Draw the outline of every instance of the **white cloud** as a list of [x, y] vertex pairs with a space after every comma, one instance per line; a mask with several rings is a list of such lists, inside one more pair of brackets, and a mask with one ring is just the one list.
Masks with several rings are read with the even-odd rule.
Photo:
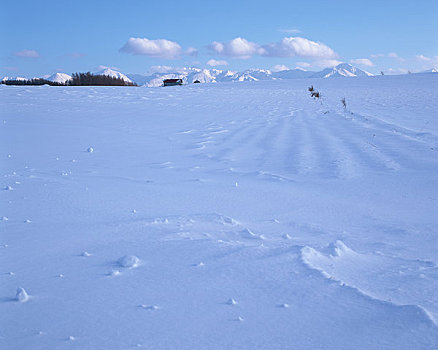
[[315, 66], [321, 68], [332, 68], [344, 62], [334, 59], [321, 59], [323, 60], [319, 60], [312, 63], [312, 66]]
[[370, 60], [366, 58], [360, 58], [356, 59], [352, 59], [351, 58], [350, 63], [360, 65], [367, 66], [372, 67], [370, 66], [374, 66], [374, 63]]
[[175, 71], [175, 68], [171, 66], [161, 65], [157, 65], [155, 66], [151, 66], [148, 71], [149, 74], [158, 73], [167, 73]]
[[387, 71], [388, 74], [394, 75], [403, 74], [407, 74], [409, 71], [407, 69], [403, 68], [389, 68]]
[[198, 50], [196, 48], [190, 47], [185, 51], [185, 55], [190, 56], [196, 57], [198, 54]]
[[182, 53], [182, 48], [178, 43], [168, 40], [164, 39], [160, 39], [152, 40], [145, 38], [135, 38], [131, 37], [128, 41], [119, 51], [136, 55], [141, 55], [145, 56], [161, 58], [170, 59], [175, 59], [179, 57]]
[[297, 66], [303, 68], [307, 68], [311, 66], [311, 64], [307, 62], [297, 62]]
[[224, 60], [220, 60], [211, 59], [207, 62], [207, 66], [208, 65], [213, 67], [214, 66], [224, 66], [228, 65], [228, 62]]
[[120, 70], [120, 68], [114, 66], [110, 66], [100, 65], [98, 67], [97, 65], [97, 70], [111, 69], [112, 70]]
[[371, 54], [370, 57], [373, 58], [380, 58], [385, 56], [385, 54]]
[[388, 57], [396, 59], [401, 62], [405, 62], [407, 60], [401, 57], [396, 53], [394, 52], [392, 52], [388, 54]]
[[25, 49], [14, 53], [15, 56], [19, 57], [32, 58], [36, 58], [40, 57], [39, 53], [37, 52], [38, 51]]
[[279, 31], [284, 33], [291, 34], [296, 34], [301, 33], [301, 30], [297, 29], [279, 29]]
[[417, 55], [415, 56], [418, 61], [428, 62], [432, 60], [432, 59], [423, 55]]
[[290, 68], [288, 66], [280, 64], [275, 65], [271, 70], [274, 72], [277, 72], [286, 70], [290, 70]]
[[213, 42], [209, 47], [212, 51], [218, 54], [231, 57], [243, 59], [247, 59], [256, 54], [261, 54], [263, 51], [258, 44], [249, 41], [243, 38], [238, 37], [228, 42]]
[[324, 44], [306, 39], [301, 37], [285, 37], [282, 41], [265, 45], [263, 45], [263, 49], [266, 51], [262, 54], [265, 56], [278, 57], [291, 57], [320, 58], [326, 59], [333, 58], [337, 57], [337, 54], [329, 47]]
[[338, 56], [332, 49], [324, 44], [306, 39], [301, 37], [286, 37], [281, 40], [283, 41], [262, 45], [252, 42], [240, 37], [239, 37], [227, 42], [214, 42], [208, 47], [217, 54], [236, 58], [247, 59], [254, 55], [274, 57], [300, 57], [316, 59], [332, 59]]

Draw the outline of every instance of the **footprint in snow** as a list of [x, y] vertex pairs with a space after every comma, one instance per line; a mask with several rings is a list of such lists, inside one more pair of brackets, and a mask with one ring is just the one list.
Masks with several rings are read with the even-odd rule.
[[9, 191], [13, 190], [13, 187], [12, 187], [8, 185], [9, 186], [7, 186], [3, 188], [5, 191]]
[[237, 305], [238, 303], [235, 299], [231, 298], [227, 301], [228, 306], [229, 305]]
[[92, 256], [92, 254], [86, 251], [83, 252], [79, 255], [83, 257], [88, 257]]
[[283, 308], [288, 308], [291, 306], [289, 304], [285, 303], [283, 304], [276, 305], [278, 306], [276, 307]]

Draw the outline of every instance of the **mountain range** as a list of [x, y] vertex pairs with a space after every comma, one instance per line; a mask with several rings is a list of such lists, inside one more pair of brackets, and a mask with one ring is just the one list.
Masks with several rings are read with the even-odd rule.
[[[182, 79], [184, 84], [190, 84], [196, 81], [203, 83], [240, 81], [279, 80], [289, 79], [312, 78], [354, 77], [367, 76], [374, 76], [372, 74], [346, 63], [342, 63], [334, 67], [325, 69], [318, 72], [299, 69], [289, 69], [275, 72], [267, 69], [250, 69], [238, 72], [238, 71], [211, 69], [205, 69], [190, 67], [178, 68], [172, 71], [142, 75], [143, 74], [124, 74], [118, 71], [108, 68], [103, 69], [96, 72], [94, 74], [121, 78], [127, 82], [133, 82], [140, 86], [153, 87], [162, 86], [163, 80], [168, 79]], [[64, 83], [72, 77], [64, 73], [55, 73], [50, 76], [44, 76], [47, 80]], [[1, 80], [25, 80], [25, 78], [14, 78], [6, 77]], [[437, 73], [438, 69], [431, 69], [422, 73]]]
[[262, 69], [250, 69], [238, 72], [229, 70], [190, 68], [182, 68], [172, 72], [158, 73], [154, 73], [150, 75], [130, 74], [127, 75], [130, 79], [139, 85], [144, 85], [150, 87], [161, 86], [164, 79], [182, 79], [184, 83], [192, 83], [196, 81], [203, 83], [231, 81], [247, 81], [270, 80], [309, 78], [349, 77], [358, 76], [372, 76], [372, 74], [346, 63], [334, 67], [325, 69], [319, 72], [309, 71], [298, 69], [285, 70], [274, 72], [270, 70]]

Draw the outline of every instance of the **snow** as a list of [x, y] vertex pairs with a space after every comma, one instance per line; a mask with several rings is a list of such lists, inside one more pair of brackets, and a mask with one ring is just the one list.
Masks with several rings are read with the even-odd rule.
[[2, 81], [14, 80], [21, 81], [29, 80], [28, 79], [23, 77], [18, 77], [19, 76], [15, 77], [4, 77], [3, 76]]
[[[438, 347], [438, 219], [438, 93], [437, 74], [412, 74], [400, 76], [368, 76], [345, 79], [298, 79], [191, 85], [154, 89], [139, 87], [79, 87], [1, 86], [0, 135], [0, 185], [1, 190], [0, 223], [0, 349], [131, 349], [139, 346], [150, 349], [430, 349]], [[311, 84], [323, 95], [319, 101], [311, 98], [307, 89]]]
[[115, 78], [120, 78], [124, 80], [126, 82], [132, 82], [132, 80], [127, 77], [127, 76], [120, 72], [112, 69], [110, 68], [105, 68], [103, 69], [98, 71], [93, 74], [99, 75], [103, 75]]
[[233, 81], [237, 82], [267, 80], [290, 79], [313, 78], [347, 77], [366, 76], [372, 76], [372, 74], [364, 71], [345, 63], [332, 68], [326, 69], [320, 72], [306, 71], [302, 69], [290, 69], [274, 72], [263, 69], [249, 69], [239, 72], [227, 70], [226, 71], [215, 69], [204, 69], [189, 67], [175, 69], [175, 72], [155, 73], [151, 75], [130, 74], [129, 77], [139, 85], [144, 85], [148, 87], [158, 87], [162, 85], [164, 79], [182, 79], [185, 84], [190, 84], [197, 80], [202, 83], [207, 83], [226, 82]]
[[47, 80], [59, 83], [64, 83], [71, 79], [71, 76], [65, 73], [55, 73], [53, 74], [47, 78]]
[[16, 292], [16, 300], [19, 302], [23, 303], [28, 301], [30, 297], [29, 296], [24, 288], [20, 287], [19, 287]]
[[324, 78], [335, 77], [347, 77], [368, 76], [372, 76], [372, 74], [346, 63], [342, 63], [332, 68], [328, 68], [320, 72], [313, 75], [313, 77], [320, 77]]
[[138, 266], [140, 261], [138, 257], [134, 256], [123, 256], [118, 260], [118, 264], [122, 267], [127, 268], [131, 268], [136, 267]]

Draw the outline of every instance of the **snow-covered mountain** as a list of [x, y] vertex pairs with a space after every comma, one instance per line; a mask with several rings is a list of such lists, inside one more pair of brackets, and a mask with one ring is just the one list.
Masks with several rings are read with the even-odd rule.
[[369, 76], [374, 75], [370, 73], [353, 66], [347, 63], [342, 63], [332, 68], [327, 68], [319, 72], [318, 72], [311, 76], [317, 78], [342, 77], [346, 77]]
[[419, 73], [438, 73], [438, 68], [433, 68], [426, 70]]
[[20, 81], [24, 81], [29, 79], [22, 77], [5, 77], [1, 79], [3, 80], [1, 81], [15, 80]]
[[150, 75], [128, 74], [130, 79], [139, 85], [143, 85], [149, 87], [154, 87], [161, 86], [164, 79], [182, 79], [185, 84], [190, 84], [197, 80], [202, 83], [238, 81], [248, 81], [271, 80], [288, 79], [311, 78], [346, 77], [367, 76], [371, 76], [372, 74], [355, 67], [349, 64], [344, 63], [335, 67], [325, 69], [321, 72], [307, 71], [300, 69], [285, 70], [277, 72], [273, 72], [265, 69], [250, 69], [238, 72], [227, 70], [191, 68], [184, 68], [176, 69], [175, 72], [158, 73], [154, 73]]
[[72, 78], [71, 77], [71, 76], [65, 73], [55, 73], [53, 74], [46, 79], [53, 82], [61, 83], [64, 83]]
[[274, 74], [272, 75], [278, 79], [292, 79], [307, 78], [311, 77], [316, 73], [312, 71], [308, 71], [301, 69], [291, 69], [287, 70], [280, 71], [273, 73]]
[[127, 77], [127, 76], [120, 72], [109, 68], [104, 68], [106, 69], [103, 69], [94, 73], [94, 74], [99, 75], [103, 75], [122, 79], [126, 82], [132, 82], [132, 80]]

